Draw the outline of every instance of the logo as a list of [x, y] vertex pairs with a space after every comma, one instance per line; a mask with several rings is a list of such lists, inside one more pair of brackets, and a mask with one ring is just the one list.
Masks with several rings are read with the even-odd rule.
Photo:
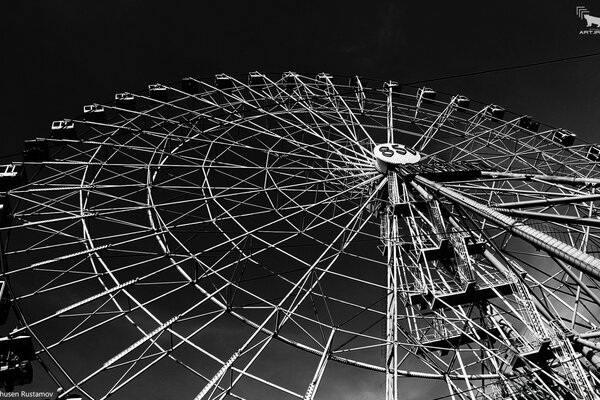
[[587, 29], [582, 30], [578, 33], [581, 35], [600, 34], [600, 17], [592, 16], [585, 6], [576, 6], [576, 14], [581, 20], [585, 21]]
[[414, 164], [420, 161], [421, 157], [420, 153], [410, 147], [401, 144], [393, 143], [384, 143], [376, 146], [373, 152], [375, 159], [375, 166], [377, 170], [385, 174], [388, 171], [389, 167], [393, 167], [397, 165]]

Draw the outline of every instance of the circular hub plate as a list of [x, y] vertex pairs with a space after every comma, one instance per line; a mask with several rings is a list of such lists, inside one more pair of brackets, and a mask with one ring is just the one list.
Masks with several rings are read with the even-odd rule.
[[413, 164], [419, 162], [421, 158], [420, 153], [410, 147], [401, 144], [393, 143], [384, 143], [376, 146], [373, 152], [376, 160], [376, 166], [378, 170], [385, 173], [387, 170], [389, 165], [396, 165]]

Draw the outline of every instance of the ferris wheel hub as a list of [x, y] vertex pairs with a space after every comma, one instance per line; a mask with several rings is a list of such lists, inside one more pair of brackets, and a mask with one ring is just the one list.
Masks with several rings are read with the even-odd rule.
[[420, 162], [421, 156], [419, 152], [405, 145], [396, 143], [384, 143], [376, 146], [373, 151], [373, 154], [375, 158], [375, 166], [378, 171], [385, 174], [391, 168], [398, 165], [414, 164]]

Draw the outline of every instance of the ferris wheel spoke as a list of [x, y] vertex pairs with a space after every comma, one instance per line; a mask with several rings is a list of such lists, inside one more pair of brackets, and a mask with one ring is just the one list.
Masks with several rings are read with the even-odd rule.
[[[332, 294], [327, 294], [326, 296], [328, 300], [341, 304], [349, 306], [356, 309], [360, 314], [366, 310], [358, 304], [350, 302], [346, 300], [341, 299], [331, 295]], [[272, 275], [276, 275], [276, 276], [284, 281], [291, 286], [295, 283], [283, 275], [277, 274], [267, 269], [267, 272]], [[273, 307], [274, 303], [265, 301], [261, 299], [260, 303], [267, 303], [267, 307]], [[311, 294], [319, 297], [323, 297], [326, 295], [316, 292], [314, 292]], [[369, 311], [381, 314], [382, 311], [371, 309]], [[330, 274], [338, 275], [342, 277], [343, 275], [334, 273], [333, 271], [328, 271], [329, 275]], [[316, 271], [324, 272], [323, 268], [315, 268]], [[383, 287], [371, 283], [365, 282], [369, 284], [375, 285], [375, 287], [381, 288]], [[249, 256], [245, 256], [244, 258], [249, 258]], [[236, 288], [239, 290], [244, 290], [242, 289]], [[261, 252], [261, 249], [257, 250]], [[306, 289], [303, 290], [306, 292]]]
[[[569, 204], [574, 205], [580, 203], [592, 202], [600, 199], [600, 195], [596, 194], [587, 194], [573, 193], [573, 195], [548, 199], [544, 196], [539, 196], [540, 200], [526, 200], [511, 202], [505, 202], [495, 205], [496, 207], [505, 209], [520, 208], [527, 208], [544, 206], [549, 207], [556, 205], [560, 205]], [[587, 206], [587, 204], [583, 204], [583, 206]]]
[[[74, 309], [84, 305], [91, 302], [95, 300], [119, 291], [124, 288], [131, 285], [135, 284], [140, 278], [137, 278], [105, 290], [104, 291], [77, 302], [59, 310], [52, 315], [48, 316], [36, 321], [29, 323], [27, 328], [25, 327], [15, 329], [13, 333], [17, 334], [22, 332], [29, 328], [45, 322], [52, 318], [62, 315]], [[20, 298], [25, 298], [29, 297], [25, 295]]]
[[[151, 340], [154, 341], [153, 337], [167, 331], [171, 331], [171, 326], [179, 321], [204, 303], [209, 301], [209, 296], [198, 303], [193, 305], [166, 322], [161, 324], [153, 331], [147, 334], [143, 337], [109, 360], [104, 365], [105, 368], [113, 364], [141, 345]], [[215, 288], [217, 292], [223, 290], [228, 284], [219, 288]], [[179, 290], [184, 287], [189, 283], [187, 281], [184, 286], [172, 290], [174, 291]], [[139, 307], [143, 308], [148, 304], [144, 304]], [[166, 292], [163, 296], [169, 296]], [[220, 314], [215, 317], [218, 318]]]
[[195, 305], [193, 308], [196, 307]]
[[[346, 137], [344, 133], [328, 123], [312, 109], [301, 105], [309, 114], [312, 118], [316, 118], [321, 122], [316, 124], [315, 124], [319, 131], [316, 131], [309, 125], [300, 119], [293, 111], [290, 116], [295, 119], [296, 123], [301, 124], [299, 125], [292, 124], [292, 122], [287, 120], [281, 120], [282, 122], [286, 122], [297, 129], [309, 132], [320, 139], [325, 141], [325, 143], [331, 143], [332, 152], [339, 154], [341, 158], [345, 157], [337, 150], [335, 144], [322, 132], [320, 123], [322, 123], [331, 128], [342, 137]], [[278, 88], [278, 92], [277, 94], [290, 99], [295, 100], [292, 96], [288, 94], [282, 89]], [[286, 107], [282, 102], [281, 106], [287, 111]], [[273, 100], [277, 100], [274, 97]]]
[[[115, 244], [111, 244], [101, 245], [84, 250], [71, 253], [64, 254], [48, 260], [40, 261], [21, 268], [16, 268], [6, 272], [7, 275], [19, 274], [26, 271], [32, 270], [53, 272], [53, 270], [41, 267], [51, 264], [75, 258], [84, 257], [79, 261], [71, 268], [76, 268], [79, 263], [83, 262], [88, 255], [97, 253], [101, 251], [111, 251], [109, 250], [127, 251], [123, 246], [133, 244], [139, 241], [154, 237], [162, 232], [154, 232], [148, 233], [147, 228], [142, 231], [136, 232], [128, 232], [124, 234], [108, 236], [107, 238], [114, 238], [121, 237], [120, 241]], [[70, 272], [75, 276], [82, 275], [98, 275], [97, 273], [72, 270], [65, 268], [55, 270], [57, 277]], [[139, 252], [136, 254], [143, 255], [156, 256], [157, 259], [161, 257], [160, 254], [149, 252]], [[42, 291], [59, 289], [63, 286], [53, 286]], [[136, 267], [138, 264], [125, 266], [116, 270]], [[78, 283], [78, 281], [71, 281], [62, 285], [70, 285]], [[91, 278], [84, 276], [81, 281], [89, 280]], [[151, 258], [150, 260], [142, 262], [151, 262]], [[82, 244], [80, 242], [73, 244]], [[102, 237], [97, 240], [102, 240]]]
[[[507, 153], [511, 154], [512, 163], [503, 167], [508, 167], [518, 159], [526, 160], [528, 155], [538, 157], [545, 157], [545, 159], [535, 161], [536, 166], [539, 167], [538, 163], [545, 163], [547, 167], [552, 168], [551, 163], [555, 163], [559, 162], [565, 169], [570, 169], [573, 164], [566, 162], [568, 158], [559, 161], [558, 157], [565, 158], [557, 153], [555, 157], [551, 156], [549, 152], [540, 152], [540, 143], [544, 146], [548, 146], [548, 142], [540, 142], [535, 145], [515, 137], [519, 147], [513, 148], [509, 148], [504, 144], [507, 138], [511, 138], [518, 133], [521, 133], [520, 129], [512, 128], [507, 131], [504, 136], [497, 137], [495, 141], [491, 141], [487, 138], [492, 134], [493, 130], [488, 128], [477, 134], [472, 137], [469, 135], [466, 139], [451, 147], [460, 152], [451, 158], [456, 161], [467, 157], [471, 157], [473, 153], [480, 152], [490, 152], [485, 150], [489, 146], [495, 147]], [[516, 126], [519, 120], [517, 119], [504, 126]], [[441, 149], [433, 152], [432, 154], [442, 154], [446, 149]], [[548, 131], [538, 135], [549, 136], [551, 132]], [[478, 147], [473, 147], [478, 140], [479, 144]], [[572, 168], [570, 172], [576, 172]], [[490, 157], [485, 160], [490, 161]]]
[[[198, 199], [188, 200], [182, 200], [183, 202], [188, 201], [193, 202], [200, 201], [205, 202], [208, 200], [217, 200], [221, 198], [224, 200], [235, 197], [242, 197], [246, 192], [233, 191], [231, 195], [229, 195], [225, 192], [206, 197], [202, 197]], [[282, 190], [287, 190], [296, 188], [301, 189], [306, 186], [305, 184], [299, 183], [294, 183], [292, 184], [275, 188], [273, 189]], [[341, 180], [338, 178], [330, 178], [326, 179], [317, 180], [311, 183], [314, 185], [329, 183]], [[172, 204], [181, 204], [181, 201], [177, 202], [168, 202], [160, 204], [156, 204], [156, 207], [161, 208], [165, 207]], [[246, 193], [251, 193], [255, 194], [264, 191], [268, 193], [270, 189], [261, 189], [259, 192], [255, 189], [251, 189]], [[289, 177], [295, 177], [293, 174]], [[364, 174], [367, 176], [372, 174]], [[230, 189], [230, 187], [222, 189]], [[197, 207], [201, 207], [201, 205]]]
[[436, 135], [440, 129], [446, 122], [457, 108], [455, 102], [454, 97], [442, 112], [438, 114], [434, 121], [432, 123], [427, 129], [425, 133], [418, 139], [414, 146], [419, 151], [423, 151], [427, 146], [430, 142]]
[[[545, 289], [541, 291], [542, 297], [553, 302], [557, 302], [560, 306], [572, 311], [575, 309], [570, 305], [560, 296], [555, 293], [558, 291], [553, 291], [549, 283], [552, 282], [557, 275], [557, 273], [552, 274], [547, 272], [543, 269], [538, 268], [526, 259], [518, 256], [518, 252], [512, 251], [509, 254], [519, 261], [522, 265], [526, 265], [532, 269], [547, 277], [545, 283], [537, 280], [530, 275], [527, 278], [532, 282], [528, 285], [533, 289]], [[591, 320], [579, 313], [577, 316], [587, 324], [592, 324]], [[522, 253], [527, 256], [539, 256], [538, 254]], [[564, 265], [560, 260], [555, 259], [554, 261], [561, 264]], [[572, 297], [572, 292], [569, 293], [561, 292]], [[588, 315], [593, 316], [594, 312], [589, 312]], [[562, 283], [562, 279], [558, 281]], [[594, 294], [590, 289], [590, 293]], [[554, 312], [558, 312], [555, 309]], [[560, 292], [559, 288], [558, 292]]]
[[[256, 233], [266, 228], [266, 226], [262, 226], [257, 228], [256, 227], [253, 231], [249, 231], [236, 237], [228, 239], [232, 241], [239, 239], [244, 239], [250, 235], [259, 241], [265, 244], [267, 246], [262, 250], [265, 251], [270, 248], [274, 248], [285, 254], [293, 259], [297, 260], [303, 264], [309, 265], [290, 253], [287, 253], [282, 245], [284, 242], [288, 241], [294, 237], [292, 236], [286, 237], [278, 242], [273, 244], [266, 241]], [[272, 222], [275, 223], [283, 221], [289, 217], [289, 215], [283, 216], [277, 221]], [[324, 220], [319, 224], [332, 223], [328, 220]], [[351, 213], [354, 211], [352, 209], [344, 213]], [[301, 208], [300, 210], [295, 212], [294, 214], [303, 211]], [[312, 227], [313, 229], [317, 226], [313, 225]], [[335, 240], [332, 244], [336, 244]], [[271, 223], [267, 225], [267, 226], [273, 224]], [[310, 229], [306, 228], [305, 231]], [[206, 250], [210, 252], [210, 249]], [[260, 253], [260, 249], [258, 252]]]
[[[262, 231], [266, 228], [273, 223], [285, 221], [290, 215], [283, 215], [279, 221], [275, 221], [266, 225], [256, 228], [251, 232], [247, 232], [238, 236], [234, 237], [230, 239], [231, 241], [244, 239], [247, 237], [252, 236], [259, 240], [261, 240], [260, 236], [257, 236], [256, 233]], [[331, 221], [323, 219], [320, 224], [331, 223]], [[289, 241], [288, 237], [277, 243], [280, 245], [285, 241]], [[312, 228], [306, 228], [304, 234], [311, 229], [313, 229], [317, 226], [313, 225]], [[264, 243], [268, 245], [268, 248], [274, 247], [272, 244]], [[299, 209], [301, 210], [295, 212], [295, 213], [302, 212], [304, 209]], [[219, 247], [227, 244], [226, 242], [219, 245]], [[212, 249], [210, 248], [205, 251], [211, 251]], [[296, 235], [301, 233], [299, 232], [293, 234]], [[213, 248], [217, 249], [218, 247]]]
[[[48, 235], [47, 239], [40, 240], [34, 243], [28, 243], [23, 249], [7, 251], [3, 254], [10, 255], [15, 255], [40, 250], [44, 250], [58, 248], [69, 248], [80, 244], [80, 239], [73, 235], [66, 233], [60, 228], [54, 228], [43, 225], [38, 225], [32, 222], [30, 230], [38, 232]], [[59, 237], [64, 238], [71, 241], [68, 242], [64, 241], [58, 244], [52, 244], [51, 240]], [[17, 229], [8, 229], [9, 233], [17, 232]], [[69, 227], [75, 226], [77, 224], [75, 223], [69, 225]], [[72, 218], [67, 218], [67, 222], [72, 220]], [[61, 218], [60, 222], [64, 222]], [[79, 216], [77, 219], [82, 219]]]
[[[310, 286], [310, 289], [305, 291], [303, 296], [300, 296], [300, 290], [288, 308], [292, 314], [299, 306], [314, 289], [323, 277], [329, 270], [340, 255], [342, 251], [337, 251], [332, 254], [331, 259], [318, 276], [314, 278], [313, 282]], [[312, 264], [310, 269], [313, 270], [319, 261], [326, 258], [326, 254], [331, 248], [331, 244], [325, 251], [321, 253], [317, 260]], [[350, 222], [351, 223], [362, 211], [365, 206], [364, 204], [358, 211]], [[355, 236], [355, 235], [351, 235], [344, 244], [344, 248]], [[283, 326], [286, 320], [285, 316], [279, 324], [279, 327]], [[336, 238], [337, 240], [345, 232], [342, 229]], [[345, 230], [349, 225], [347, 223]], [[335, 239], [332, 243], [335, 243]], [[366, 223], [366, 221], [362, 224]]]
[[[230, 395], [231, 391], [235, 389], [238, 383], [243, 377], [247, 377], [268, 386], [276, 389], [284, 393], [300, 398], [303, 396], [290, 390], [249, 373], [248, 370], [263, 352], [270, 343], [273, 337], [274, 336], [268, 336], [268, 337], [257, 343], [255, 347], [259, 347], [258, 349], [252, 357], [246, 364], [243, 369], [232, 366], [232, 370], [238, 372], [238, 376], [233, 379], [230, 384], [221, 388], [217, 386], [213, 391], [212, 399], [219, 399], [226, 395]], [[216, 394], [217, 390], [222, 391], [218, 395]]]
[[[310, 292], [306, 289], [302, 289], [303, 292], [308, 293], [313, 296], [327, 298], [327, 300], [333, 302], [345, 305], [357, 309], [361, 313], [365, 311], [363, 307], [358, 304], [353, 303], [336, 297], [329, 294], [325, 295], [322, 291], [317, 293], [316, 291]], [[258, 304], [266, 303], [265, 309], [269, 309], [275, 307], [275, 303], [261, 298], [257, 298], [260, 300]], [[241, 310], [245, 309], [256, 308], [257, 307], [252, 305], [248, 306], [239, 305], [241, 306], [233, 306], [232, 308]], [[291, 287], [294, 283], [294, 281], [288, 279], [281, 275], [278, 275], [279, 278], [284, 279]], [[294, 314], [295, 317], [303, 319], [312, 320], [306, 316], [301, 314]], [[244, 289], [238, 286], [235, 282], [233, 285], [238, 290], [243, 291], [248, 294], [251, 294]], [[381, 314], [381, 311], [372, 309], [368, 311]], [[326, 325], [317, 321], [313, 321], [322, 326], [326, 326]], [[323, 269], [317, 268], [316, 271], [323, 271]], [[243, 281], [238, 282], [243, 284]], [[370, 337], [371, 340], [375, 338]]]
[[[572, 312], [574, 311], [574, 307], [566, 302], [563, 297], [558, 295], [555, 291], [541, 284], [535, 286], [541, 291], [543, 296], [549, 299], [564, 308]], [[580, 313], [579, 312], [578, 317], [587, 324], [585, 326], [593, 325], [593, 322], [585, 316]], [[588, 313], [590, 314], [597, 324], [600, 321], [593, 312]], [[556, 309], [554, 312], [558, 314]]]
[[[342, 137], [352, 142], [360, 143], [356, 134], [355, 127], [361, 124], [355, 125], [358, 121], [351, 109], [332, 83], [329, 75], [324, 73], [317, 76], [317, 80], [324, 80], [326, 85], [325, 96], [332, 104], [337, 118], [333, 119], [335, 121], [342, 121], [349, 136], [340, 131]], [[294, 77], [295, 81], [300, 84], [300, 87], [307, 92], [307, 97], [312, 98], [318, 98], [323, 96], [315, 95], [306, 83], [299, 77]], [[319, 118], [321, 122], [325, 122], [323, 118], [324, 112], [320, 110], [316, 110], [306, 105], [302, 105], [306, 110]], [[343, 104], [351, 117], [349, 121], [341, 116], [337, 103], [338, 99]], [[369, 157], [370, 155], [368, 151], [364, 147], [360, 146], [360, 149], [364, 157]], [[371, 143], [374, 143], [364, 128], [362, 130], [365, 136], [371, 140]]]
[[[531, 228], [527, 227], [522, 230], [512, 222], [513, 226], [511, 229], [512, 233], [517, 235], [524, 239], [535, 243], [551, 253], [561, 259], [566, 259], [572, 264], [595, 276], [600, 277], [595, 271], [594, 263], [600, 263], [595, 258], [559, 241]], [[508, 227], [509, 221], [515, 221], [507, 217], [483, 206], [454, 193], [443, 189], [441, 185], [432, 182], [420, 177], [416, 177], [418, 181], [426, 186], [442, 193], [455, 201], [477, 213], [481, 214], [497, 223], [501, 226]], [[531, 236], [524, 232], [531, 232]], [[572, 260], [571, 255], [577, 258]]]
[[[89, 333], [112, 323], [121, 318], [126, 319], [128, 318], [127, 314], [133, 312], [143, 309], [144, 307], [177, 290], [176, 288], [175, 290], [161, 295], [158, 298], [141, 305], [131, 307], [130, 309], [124, 310], [114, 311], [107, 313], [103, 313], [105, 319], [99, 322], [89, 325], [82, 329], [76, 330], [81, 328], [86, 321], [83, 321], [70, 331], [66, 333], [56, 341], [46, 346], [45, 351], [47, 352], [57, 347], [63, 346], [69, 342]], [[87, 319], [94, 316], [98, 316], [99, 313], [65, 314], [64, 313], [60, 315], [64, 318], [71, 318], [78, 319], [82, 318]], [[118, 360], [115, 359], [112, 363], [107, 361], [102, 369], [111, 365]], [[112, 301], [112, 297], [110, 295], [104, 305]], [[115, 356], [121, 358], [127, 353]], [[41, 320], [36, 323], [46, 322]], [[101, 370], [96, 371], [100, 372]]]
[[[191, 334], [190, 335], [168, 349], [162, 349], [156, 342], [162, 333], [154, 331], [151, 333], [157, 333], [159, 336], [153, 339], [151, 344], [159, 348], [159, 352], [149, 356], [145, 356], [146, 351], [136, 358], [129, 362], [121, 363], [120, 367], [130, 365], [129, 369], [127, 369], [108, 392], [102, 398], [106, 398], [137, 377], [149, 368], [158, 362], [163, 358], [167, 356], [177, 361], [178, 361], [171, 353], [178, 347], [185, 343], [188, 343], [190, 338], [206, 327], [209, 323], [206, 323]], [[79, 382], [80, 385], [93, 378], [100, 373], [106, 370], [118, 367], [106, 362], [102, 369], [95, 371]], [[144, 358], [155, 358], [129, 377], [126, 376], [138, 362], [144, 360]], [[219, 313], [208, 322], [212, 322], [221, 316]], [[146, 350], [151, 349], [149, 345]]]
[[[348, 146], [350, 142], [341, 138], [339, 139], [329, 139], [323, 143], [323, 148], [317, 147], [313, 148], [320, 153], [326, 152], [333, 162], [333, 155], [337, 156], [342, 168], [347, 165], [355, 166], [356, 165], [371, 168], [370, 162], [364, 158], [351, 147]], [[297, 132], [302, 134], [307, 131], [318, 139], [322, 141], [322, 133], [315, 132], [312, 128], [303, 121], [299, 120], [297, 122], [305, 125], [298, 125], [286, 120], [281, 121], [277, 120], [278, 125], [286, 134], [286, 139], [291, 140], [291, 144], [297, 144], [299, 149], [303, 149], [307, 146], [302, 142], [296, 142], [293, 133]], [[319, 161], [324, 157], [315, 153], [314, 158]], [[340, 146], [344, 151], [350, 151], [351, 155], [346, 155], [339, 150]], [[320, 124], [315, 126], [320, 129]], [[290, 132], [290, 128], [295, 130]], [[308, 149], [314, 149], [310, 147]]]
[[[275, 119], [280, 125], [283, 130], [285, 126], [293, 127], [299, 131], [307, 131], [320, 138], [325, 139], [322, 134], [320, 134], [312, 129], [312, 127], [306, 124], [303, 124], [302, 121], [297, 118], [295, 118], [297, 122], [301, 123], [303, 125], [298, 125], [294, 124], [290, 121], [279, 116], [279, 113], [270, 113], [266, 111], [269, 115]], [[302, 143], [302, 147], [306, 145], [305, 143]], [[263, 110], [260, 107], [259, 110]], [[244, 99], [239, 99], [242, 101]]]
[[[288, 157], [293, 161], [297, 156], [304, 161], [312, 159], [319, 161], [324, 158], [319, 153], [327, 152], [328, 148], [304, 143], [298, 142], [290, 132], [286, 132], [285, 138], [285, 142], [294, 145], [299, 146], [290, 151], [271, 149], [267, 146], [259, 147], [248, 142], [251, 137], [241, 141], [233, 139], [221, 138], [213, 141], [213, 145], [221, 145], [231, 151], [247, 152], [254, 151], [258, 154], [276, 154], [282, 157]], [[206, 156], [197, 151], [200, 157], [195, 159], [192, 155], [186, 156], [185, 151], [193, 151], [196, 148], [190, 147], [190, 150], [182, 149], [181, 153], [173, 157], [189, 162], [199, 161]], [[364, 166], [371, 166], [362, 159], [357, 159], [355, 161], [362, 162]], [[263, 135], [268, 132], [263, 129], [255, 134]], [[281, 140], [281, 137], [275, 136], [269, 132], [273, 139]], [[227, 167], [227, 164], [216, 164], [220, 167], [222, 166]], [[346, 168], [345, 163], [337, 168]], [[235, 168], [237, 164], [231, 164], [230, 168]], [[247, 167], [251, 168], [252, 164], [248, 163]], [[347, 165], [355, 166], [356, 162]], [[346, 162], [341, 159], [340, 162]], [[257, 169], [261, 166], [255, 166]]]
[[[357, 129], [361, 131], [364, 137], [369, 141], [371, 145], [375, 145], [375, 143], [364, 127], [360, 123], [353, 109], [348, 104], [348, 103], [338, 91], [335, 85], [332, 83], [331, 78], [328, 74], [321, 74], [317, 77], [325, 80], [328, 88], [331, 94], [327, 96], [333, 99], [333, 100], [341, 102], [345, 111], [347, 112], [350, 117], [350, 122], [342, 116], [340, 109], [336, 106], [334, 106], [338, 119], [342, 120], [348, 132], [350, 132], [353, 140], [358, 140]], [[361, 146], [361, 150], [365, 157], [369, 157], [368, 150]]]
[[[343, 192], [335, 193], [331, 198], [327, 198], [311, 204], [309, 207], [298, 207], [294, 209], [294, 211], [279, 218], [268, 222], [265, 224], [257, 227], [252, 230], [244, 232], [238, 236], [228, 239], [231, 240], [238, 240], [247, 236], [266, 229], [270, 226], [274, 225], [280, 222], [284, 222], [286, 219], [310, 209], [311, 208], [316, 208], [320, 206], [320, 204], [326, 204], [339, 197], [345, 195], [345, 191]], [[205, 251], [210, 251], [219, 247], [227, 244], [227, 241], [214, 247], [206, 249]], [[225, 215], [229, 215], [228, 209], [222, 206], [222, 211]], [[235, 222], [236, 218], [230, 214], [227, 218]], [[368, 186], [369, 181], [361, 183], [361, 186]], [[223, 220], [223, 217], [216, 217], [220, 220]], [[262, 240], [259, 236], [255, 236], [257, 239]], [[332, 221], [325, 221], [324, 219], [323, 223]], [[352, 190], [351, 189], [347, 189], [346, 191]], [[348, 214], [348, 211], [343, 212]]]
[[[250, 337], [238, 350], [234, 352], [232, 356], [214, 376], [196, 397], [197, 400], [201, 400], [222, 377], [254, 339], [261, 330], [274, 316], [278, 314], [280, 307], [284, 307], [284, 309], [288, 310], [281, 320], [277, 324], [276, 332], [280, 330], [290, 317], [296, 310], [299, 305], [312, 290], [315, 284], [311, 285], [311, 290], [307, 290], [303, 296], [299, 296], [301, 288], [307, 283], [307, 279], [312, 275], [315, 267], [319, 262], [331, 248], [330, 244], [319, 256], [317, 259], [288, 292], [278, 304], [276, 308], [274, 308]], [[343, 232], [342, 230], [335, 238], [334, 242], [340, 237]], [[291, 303], [286, 307], [283, 305], [291, 298]], [[333, 263], [333, 261], [328, 264], [325, 270], [329, 269]], [[321, 276], [325, 273], [320, 273]]]

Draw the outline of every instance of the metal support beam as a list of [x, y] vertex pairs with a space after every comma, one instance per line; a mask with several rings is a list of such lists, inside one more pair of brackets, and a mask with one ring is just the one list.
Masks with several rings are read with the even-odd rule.
[[303, 400], [313, 400], [317, 389], [319, 385], [325, 369], [326, 364], [330, 356], [331, 352], [331, 347], [335, 329], [332, 330], [323, 350], [322, 355], [317, 368], [314, 376], [308, 387]]
[[393, 99], [392, 101], [393, 93], [393, 88], [398, 86], [398, 82], [390, 81], [384, 83], [384, 87], [387, 91], [387, 143], [394, 143], [393, 120]]
[[523, 180], [534, 180], [550, 182], [554, 183], [567, 184], [579, 186], [584, 185], [596, 185], [600, 184], [600, 179], [592, 178], [581, 178], [562, 176], [535, 174], [512, 173], [508, 172], [490, 171], [482, 171], [481, 175], [485, 177], [498, 178], [503, 178]]
[[593, 195], [571, 196], [561, 197], [549, 199], [545, 198], [543, 199], [523, 201], [510, 202], [494, 204], [494, 208], [501, 208], [505, 209], [520, 208], [529, 207], [548, 206], [564, 204], [569, 204], [580, 203], [588, 201], [593, 201], [600, 200], [600, 194], [591, 194]]
[[[398, 282], [399, 258], [398, 241], [398, 217], [392, 213], [390, 207], [387, 214], [383, 217], [387, 226], [387, 235], [384, 239], [386, 243], [386, 247], [388, 271], [387, 276], [386, 333], [386, 359], [385, 363], [386, 373], [386, 400], [398, 400], [398, 376], [397, 372], [398, 348]], [[400, 196], [398, 189], [397, 180], [395, 173], [391, 172], [388, 178], [388, 187], [389, 203], [392, 207], [399, 202]]]
[[391, 215], [388, 245], [388, 275], [387, 284], [388, 288], [386, 313], [387, 329], [386, 342], [387, 340], [386, 357], [386, 400], [398, 400], [398, 376], [397, 372], [398, 352], [398, 286], [399, 254], [397, 245], [398, 241], [398, 221], [397, 216]]
[[434, 121], [417, 141], [413, 147], [418, 151], [422, 151], [433, 138], [439, 130], [445, 123], [457, 107], [455, 101], [455, 96], [444, 110], [438, 115]]
[[595, 278], [600, 279], [600, 260], [578, 249], [524, 224], [489, 207], [473, 200], [447, 187], [417, 175], [414, 179], [420, 184], [445, 197], [451, 201], [464, 207], [489, 220], [536, 247], [544, 250], [550, 254], [583, 272]]
[[596, 348], [594, 349], [588, 346], [584, 346], [581, 351], [583, 356], [590, 362], [590, 366], [588, 370], [600, 378], [600, 360], [599, 349]]
[[[583, 365], [591, 372], [600, 378], [600, 343], [596, 343], [585, 339], [600, 336], [600, 331], [596, 332], [592, 332], [579, 335], [566, 335], [571, 342], [575, 350], [580, 353], [589, 361], [589, 365]], [[563, 269], [566, 274], [578, 284], [581, 288], [596, 304], [600, 306], [600, 298], [562, 261], [554, 257], [551, 258]], [[520, 271], [512, 271], [498, 260], [487, 248], [483, 253], [484, 257], [498, 270], [507, 276], [511, 274], [520, 275]], [[514, 333], [509, 329], [505, 322], [497, 316], [493, 320], [502, 330], [509, 340], [514, 341]], [[538, 301], [532, 299], [537, 311], [548, 321], [554, 320], [546, 308]], [[460, 227], [458, 223], [452, 216], [448, 220], [458, 229]]]
[[523, 218], [532, 219], [562, 223], [570, 223], [588, 226], [600, 227], [600, 219], [594, 218], [572, 216], [528, 211], [514, 210], [494, 207], [493, 210], [498, 211], [506, 215], [508, 215]]
[[564, 262], [558, 259], [554, 258], [554, 260], [573, 281], [577, 283], [577, 284], [596, 304], [596, 305], [600, 307], [600, 299], [597, 294], [592, 291], [589, 286], [584, 283]]
[[600, 337], [600, 330], [595, 330], [593, 331], [587, 332], [580, 335], [579, 336], [579, 337], [584, 338], [595, 338]]

